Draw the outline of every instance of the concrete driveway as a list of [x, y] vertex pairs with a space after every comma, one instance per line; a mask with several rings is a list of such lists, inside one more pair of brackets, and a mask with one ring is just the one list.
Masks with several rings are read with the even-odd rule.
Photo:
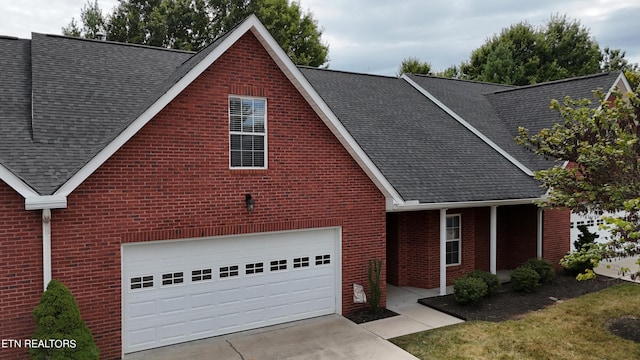
[[389, 360], [415, 360], [415, 357], [362, 327], [339, 315], [331, 315], [230, 335], [196, 341], [124, 355], [124, 360], [169, 360], [190, 359], [245, 360], [292, 360], [296, 359], [337, 360]]

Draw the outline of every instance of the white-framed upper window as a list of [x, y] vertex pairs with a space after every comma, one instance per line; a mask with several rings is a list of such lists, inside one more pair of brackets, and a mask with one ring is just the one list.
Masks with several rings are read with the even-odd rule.
[[447, 215], [446, 222], [446, 265], [461, 265], [461, 215]]
[[256, 168], [263, 169], [267, 167], [266, 136], [266, 99], [261, 98], [229, 96], [229, 122], [230, 144], [230, 168]]

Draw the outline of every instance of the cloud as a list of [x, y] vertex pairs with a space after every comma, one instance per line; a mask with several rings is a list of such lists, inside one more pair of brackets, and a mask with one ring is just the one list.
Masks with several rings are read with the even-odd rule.
[[[324, 30], [323, 39], [329, 46], [330, 67], [334, 69], [391, 75], [395, 75], [402, 60], [408, 57], [417, 57], [423, 61], [429, 61], [435, 70], [441, 70], [467, 60], [471, 52], [482, 45], [488, 38], [513, 24], [526, 21], [535, 26], [542, 26], [554, 14], [564, 14], [579, 21], [589, 29], [601, 46], [619, 48], [627, 52], [627, 58], [633, 62], [640, 62], [640, 39], [637, 35], [636, 24], [640, 16], [640, 3], [636, 0], [547, 0], [525, 1], [501, 0], [457, 0], [437, 1], [409, 0], [396, 1], [380, 0], [300, 0], [301, 9], [310, 11], [320, 27]], [[60, 34], [62, 27], [68, 24], [72, 17], [78, 18], [86, 0], [21, 0], [17, 1], [5, 1], [0, 4], [0, 34], [29, 38], [31, 31], [46, 33]], [[111, 11], [118, 0], [98, 0], [103, 12]]]

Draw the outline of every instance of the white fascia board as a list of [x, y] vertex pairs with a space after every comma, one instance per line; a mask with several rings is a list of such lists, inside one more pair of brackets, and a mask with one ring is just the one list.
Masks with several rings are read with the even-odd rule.
[[0, 179], [25, 198], [38, 196], [38, 193], [34, 190], [7, 168], [0, 163]]
[[417, 203], [413, 202], [409, 205], [399, 205], [388, 212], [400, 212], [415, 211], [436, 210], [445, 209], [466, 208], [485, 207], [496, 206], [520, 205], [529, 204], [533, 204], [537, 202], [545, 201], [546, 197], [544, 195], [538, 198], [511, 199], [499, 200], [473, 201], [463, 202], [453, 202], [431, 203]]
[[221, 56], [247, 32], [258, 19], [253, 16], [240, 25], [210, 53], [199, 63], [195, 66], [181, 79], [154, 103], [148, 108], [121, 133], [62, 186], [54, 194], [67, 196], [92, 174], [117, 151], [174, 99], [200, 75], [214, 62]]
[[390, 198], [397, 204], [403, 204], [404, 200], [346, 129], [329, 107], [320, 96], [263, 25], [253, 16], [249, 19], [254, 21], [252, 30], [256, 36], [283, 72], [314, 110], [358, 164], [385, 196], [386, 198]]
[[632, 87], [628, 81], [623, 71], [621, 71], [614, 83], [609, 90], [607, 94], [607, 98], [611, 95], [620, 82], [624, 85], [625, 89], [619, 89], [617, 90], [623, 93], [633, 91]]
[[529, 176], [534, 176], [533, 171], [528, 168], [500, 147], [481, 132], [448, 107], [425, 89], [419, 85], [405, 74], [404, 73], [401, 77], [422, 94], [433, 102], [449, 115], [496, 151], [519, 169]]

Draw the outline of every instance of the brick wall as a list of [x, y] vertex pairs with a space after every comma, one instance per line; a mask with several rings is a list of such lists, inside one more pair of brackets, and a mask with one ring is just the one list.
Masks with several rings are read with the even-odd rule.
[[[397, 274], [396, 278], [388, 277], [390, 283], [397, 286], [411, 286], [425, 288], [434, 288], [439, 287], [440, 272], [439, 253], [440, 249], [439, 236], [440, 232], [439, 211], [418, 211], [393, 214], [397, 219], [397, 250], [390, 249], [387, 253], [398, 253], [398, 260], [394, 263], [395, 269], [389, 272]], [[460, 265], [447, 267], [447, 284], [451, 285], [455, 279], [475, 269], [475, 241], [476, 237], [475, 224], [475, 209], [453, 209], [448, 211], [448, 215], [461, 214], [462, 228], [462, 252]], [[388, 246], [394, 246], [393, 241], [389, 241]], [[390, 239], [393, 235], [388, 235]]]
[[544, 219], [543, 234], [543, 258], [548, 259], [555, 267], [557, 271], [563, 268], [559, 265], [560, 259], [570, 251], [570, 210], [566, 209], [545, 209], [543, 215]]
[[[343, 313], [350, 313], [367, 305], [352, 304], [352, 283], [367, 284], [367, 260], [385, 257], [385, 201], [383, 196], [280, 71], [252, 34], [243, 37], [76, 190], [69, 196], [67, 209], [53, 211], [52, 220], [52, 276], [66, 284], [77, 298], [83, 316], [93, 333], [104, 359], [120, 358], [121, 352], [121, 243], [128, 242], [299, 229], [321, 226], [342, 226], [342, 293]], [[267, 98], [268, 170], [229, 170], [228, 97], [234, 95], [263, 96]], [[244, 205], [245, 193], [251, 193], [256, 202], [254, 212], [248, 213]], [[22, 322], [15, 334], [25, 338], [31, 331], [31, 323]], [[21, 313], [29, 313], [35, 300], [31, 294], [29, 304], [21, 307]], [[382, 307], [385, 303], [386, 288], [383, 283]], [[42, 286], [38, 282], [29, 292]], [[38, 271], [33, 282], [42, 277]]]
[[[0, 339], [13, 339], [20, 340], [31, 337], [35, 329], [35, 323], [32, 316], [32, 311], [38, 303], [43, 290], [42, 245], [42, 230], [41, 211], [24, 211], [24, 198], [0, 180], [0, 238]], [[26, 349], [0, 349], [0, 359], [23, 359], [28, 357]]]
[[[389, 267], [387, 280], [392, 284], [398, 286], [412, 286], [424, 288], [439, 288], [439, 211], [423, 211], [388, 214], [388, 261]], [[497, 215], [497, 269], [513, 269], [537, 255], [537, 205], [498, 206]], [[455, 279], [476, 269], [490, 271], [489, 237], [490, 233], [490, 207], [463, 209], [449, 209], [447, 214], [462, 214], [462, 265], [447, 267], [447, 284], [451, 285]], [[565, 210], [544, 210], [543, 257], [556, 265], [561, 257], [568, 251], [570, 213]]]

